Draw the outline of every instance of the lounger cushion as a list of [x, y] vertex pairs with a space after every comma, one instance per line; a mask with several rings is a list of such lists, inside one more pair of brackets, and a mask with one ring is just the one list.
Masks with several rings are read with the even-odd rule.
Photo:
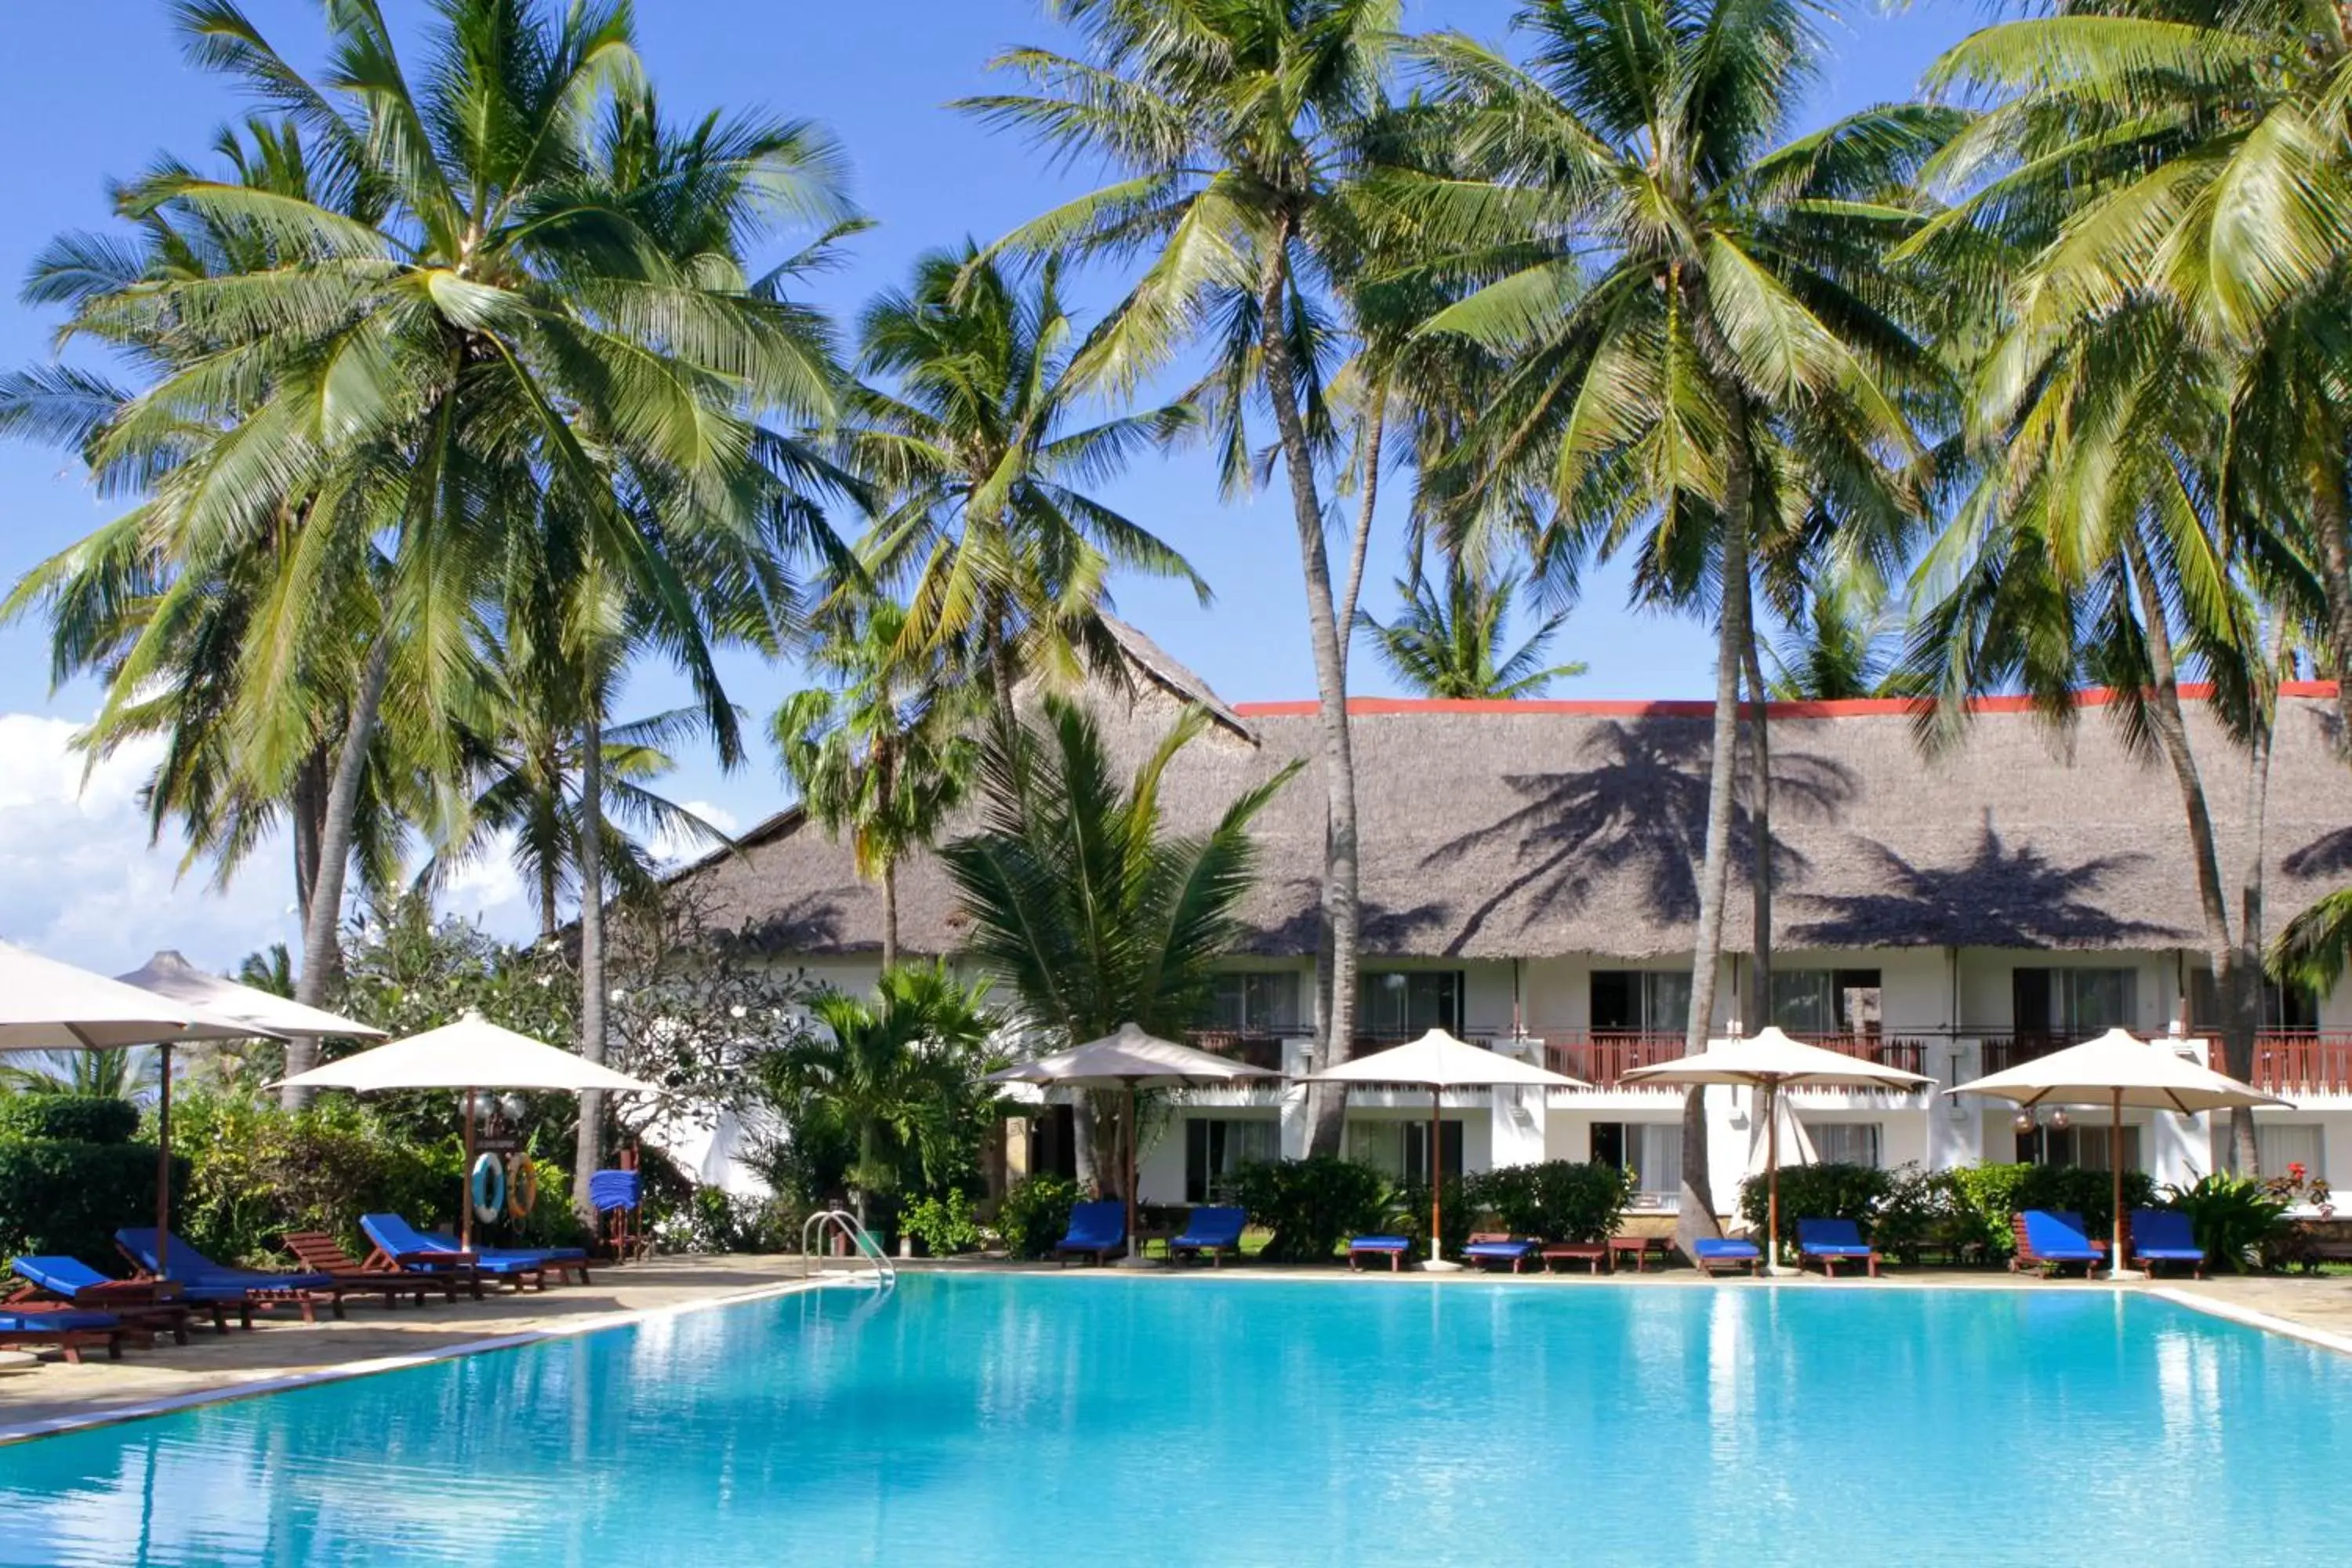
[[1349, 1241], [1349, 1251], [1380, 1252], [1398, 1252], [1409, 1250], [1413, 1244], [1409, 1238], [1399, 1236], [1380, 1235], [1353, 1237]]
[[1501, 1241], [1472, 1243], [1463, 1247], [1463, 1256], [1475, 1258], [1524, 1258], [1532, 1256], [1539, 1249], [1537, 1243], [1526, 1240]]
[[198, 1252], [175, 1233], [170, 1237], [166, 1268], [157, 1268], [157, 1231], [152, 1227], [128, 1227], [116, 1231], [116, 1241], [146, 1268], [184, 1284], [190, 1300], [207, 1300], [253, 1290], [290, 1290], [329, 1289], [336, 1283], [331, 1276], [321, 1273], [262, 1271], [236, 1268], [218, 1264]]
[[0, 1333], [17, 1333], [33, 1335], [76, 1331], [103, 1331], [121, 1328], [121, 1320], [110, 1312], [66, 1310], [54, 1311], [0, 1311]]
[[1801, 1251], [1809, 1256], [1869, 1258], [1874, 1249], [1862, 1240], [1857, 1223], [1850, 1219], [1799, 1219], [1797, 1228]]
[[1074, 1205], [1066, 1234], [1057, 1245], [1057, 1250], [1106, 1250], [1121, 1243], [1125, 1237], [1125, 1211], [1123, 1204], [1112, 1199]]
[[1236, 1247], [1245, 1224], [1245, 1210], [1234, 1206], [1203, 1206], [1192, 1211], [1184, 1232], [1170, 1245], [1180, 1249], [1202, 1248], [1227, 1248]]
[[2091, 1246], [2079, 1215], [2065, 1211], [2028, 1210], [2023, 1215], [2028, 1247], [2033, 1257], [2060, 1261], [2095, 1261], [2104, 1259], [2104, 1252]]
[[70, 1296], [87, 1289], [121, 1283], [109, 1278], [78, 1258], [68, 1256], [48, 1255], [25, 1255], [12, 1259], [12, 1268], [18, 1276], [41, 1289], [61, 1296]]
[[2140, 1257], [2158, 1260], [2202, 1262], [2207, 1255], [2196, 1243], [2189, 1215], [2175, 1210], [2137, 1209], [2131, 1212], [2130, 1222], [2134, 1253]]
[[1760, 1250], [1753, 1242], [1735, 1238], [1701, 1238], [1695, 1243], [1698, 1257], [1706, 1259], [1742, 1260], [1761, 1258]]

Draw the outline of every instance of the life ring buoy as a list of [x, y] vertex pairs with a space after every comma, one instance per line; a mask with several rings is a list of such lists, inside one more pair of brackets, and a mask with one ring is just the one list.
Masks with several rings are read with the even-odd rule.
[[528, 1154], [518, 1152], [509, 1159], [505, 1213], [516, 1220], [527, 1217], [534, 1207], [539, 1194], [539, 1184], [534, 1163]]
[[472, 1169], [470, 1179], [471, 1196], [476, 1218], [486, 1223], [496, 1220], [504, 1209], [507, 1196], [507, 1183], [503, 1163], [496, 1153], [484, 1152], [477, 1160]]

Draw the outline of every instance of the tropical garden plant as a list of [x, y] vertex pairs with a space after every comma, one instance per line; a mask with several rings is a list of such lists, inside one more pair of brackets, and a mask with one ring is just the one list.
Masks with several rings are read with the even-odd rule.
[[1401, 580], [1394, 585], [1403, 611], [1387, 625], [1360, 611], [1357, 623], [1384, 666], [1408, 689], [1431, 698], [1505, 700], [1542, 695], [1554, 680], [1584, 673], [1582, 663], [1542, 666], [1545, 647], [1568, 618], [1564, 611], [1541, 619], [1517, 649], [1504, 653], [1507, 621], [1521, 580], [1511, 573], [1486, 579], [1456, 562], [1448, 564], [1442, 590], [1423, 578]]

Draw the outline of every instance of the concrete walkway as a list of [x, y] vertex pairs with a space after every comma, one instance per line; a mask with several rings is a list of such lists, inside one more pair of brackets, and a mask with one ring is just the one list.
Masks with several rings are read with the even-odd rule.
[[[222, 1336], [200, 1328], [188, 1345], [131, 1350], [119, 1363], [98, 1357], [76, 1367], [49, 1358], [32, 1371], [0, 1377], [0, 1441], [180, 1404], [269, 1390], [320, 1375], [350, 1375], [624, 1322], [639, 1314], [708, 1305], [803, 1288], [800, 1260], [793, 1257], [679, 1257], [598, 1270], [594, 1285], [525, 1293], [496, 1292], [484, 1300], [386, 1309], [373, 1300], [349, 1300], [346, 1320], [311, 1327], [283, 1321]], [[2234, 1278], [2110, 1285], [2080, 1279], [2038, 1280], [1992, 1269], [1895, 1268], [1879, 1280], [1804, 1274], [1767, 1281], [1728, 1277], [1711, 1280], [1687, 1267], [1647, 1273], [1523, 1275], [1517, 1282], [1536, 1288], [1574, 1289], [1628, 1284], [1656, 1289], [2150, 1290], [2181, 1303], [2352, 1353], [2352, 1278]], [[1365, 1272], [1243, 1263], [1219, 1272], [1241, 1279], [1298, 1279], [1370, 1288], [1507, 1281], [1510, 1275]], [[1060, 1273], [1054, 1266], [961, 1259], [907, 1268], [976, 1273]], [[1154, 1269], [1131, 1281], [1148, 1286]]]
[[595, 1283], [526, 1292], [491, 1291], [479, 1302], [461, 1296], [454, 1306], [435, 1297], [421, 1310], [411, 1300], [390, 1310], [373, 1298], [347, 1299], [345, 1319], [307, 1326], [283, 1316], [257, 1318], [256, 1330], [218, 1334], [193, 1324], [190, 1345], [177, 1347], [166, 1336], [152, 1350], [131, 1347], [118, 1363], [97, 1352], [78, 1367], [49, 1355], [37, 1369], [0, 1377], [0, 1441], [37, 1424], [104, 1417], [141, 1407], [361, 1368], [372, 1370], [468, 1352], [534, 1335], [574, 1332], [623, 1321], [635, 1314], [717, 1302], [800, 1287], [803, 1273], [797, 1257], [668, 1257], [593, 1272]]

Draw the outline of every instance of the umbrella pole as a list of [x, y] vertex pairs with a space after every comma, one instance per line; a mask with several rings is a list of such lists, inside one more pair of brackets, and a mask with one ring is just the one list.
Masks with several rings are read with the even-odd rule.
[[2124, 1247], [2125, 1215], [2122, 1206], [2122, 1157], [2123, 1150], [2121, 1104], [2122, 1089], [2118, 1086], [2112, 1090], [2110, 1155], [2112, 1184], [2110, 1281], [2124, 1279], [2126, 1261]]
[[1442, 1088], [1433, 1084], [1429, 1161], [1432, 1187], [1432, 1227], [1430, 1258], [1433, 1263], [1442, 1259]]
[[1132, 1260], [1139, 1258], [1136, 1231], [1138, 1216], [1137, 1190], [1138, 1143], [1137, 1089], [1131, 1079], [1126, 1089], [1126, 1162], [1127, 1246], [1128, 1257]]
[[472, 1170], [475, 1160], [475, 1089], [469, 1087], [465, 1092], [463, 1117], [464, 1170], [461, 1175], [461, 1206], [460, 1251], [470, 1251], [473, 1212], [471, 1194]]
[[159, 1278], [168, 1278], [170, 1169], [171, 1132], [172, 1047], [170, 1041], [158, 1042], [159, 1064], [158, 1139], [156, 1188], [156, 1258]]
[[1778, 1121], [1780, 1113], [1777, 1087], [1768, 1084], [1762, 1087], [1766, 1095], [1767, 1120], [1768, 1202], [1767, 1274], [1777, 1275], [1779, 1271], [1778, 1253], [1779, 1216], [1778, 1182]]

